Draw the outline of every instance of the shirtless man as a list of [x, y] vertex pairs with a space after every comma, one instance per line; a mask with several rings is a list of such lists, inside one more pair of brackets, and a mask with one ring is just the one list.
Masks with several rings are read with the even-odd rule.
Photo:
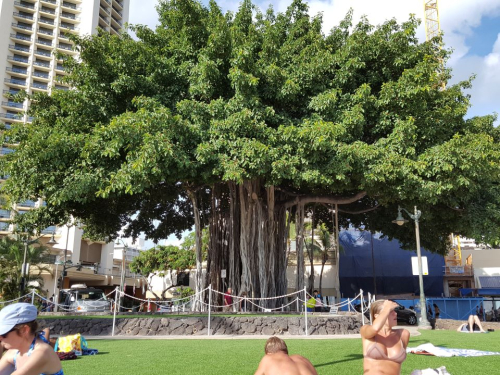
[[256, 375], [318, 375], [312, 364], [309, 360], [299, 355], [288, 355], [288, 350], [285, 342], [279, 338], [273, 336], [266, 341], [265, 350], [266, 355], [263, 357], [255, 374]]

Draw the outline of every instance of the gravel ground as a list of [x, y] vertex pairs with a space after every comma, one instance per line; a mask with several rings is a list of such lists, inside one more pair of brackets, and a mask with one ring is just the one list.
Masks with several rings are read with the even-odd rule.
[[[456, 330], [461, 324], [465, 322], [466, 321], [462, 321], [447, 319], [437, 319], [436, 324], [436, 329], [449, 330]], [[500, 322], [481, 322], [482, 325], [484, 330], [490, 329], [499, 330], [500, 330]]]

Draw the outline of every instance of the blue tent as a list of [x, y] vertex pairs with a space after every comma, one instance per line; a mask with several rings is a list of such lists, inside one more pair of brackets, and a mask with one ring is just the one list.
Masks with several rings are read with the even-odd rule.
[[[403, 250], [397, 240], [389, 240], [378, 233], [371, 234], [370, 232], [350, 229], [341, 231], [339, 238], [343, 251], [340, 255], [340, 279], [341, 293], [343, 297], [352, 297], [358, 294], [361, 288], [365, 293], [388, 295], [407, 294], [419, 295], [418, 276], [412, 276], [411, 256], [416, 256], [416, 251]], [[429, 274], [424, 276], [424, 289], [426, 297], [441, 297], [443, 293], [443, 282], [444, 260], [443, 256], [431, 253], [422, 248], [422, 256], [427, 256]]]

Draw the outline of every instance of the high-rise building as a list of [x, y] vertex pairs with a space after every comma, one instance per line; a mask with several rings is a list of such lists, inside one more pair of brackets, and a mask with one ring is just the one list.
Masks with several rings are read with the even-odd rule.
[[[0, 0], [0, 80], [2, 88], [2, 97], [0, 118], [8, 127], [11, 123], [30, 121], [24, 114], [27, 109], [28, 102], [16, 103], [6, 97], [9, 93], [14, 94], [21, 90], [25, 90], [30, 94], [36, 92], [50, 92], [54, 89], [65, 89], [69, 87], [58, 81], [65, 75], [64, 68], [54, 52], [60, 52], [75, 56], [77, 53], [68, 37], [69, 34], [88, 35], [96, 32], [98, 27], [113, 34], [119, 34], [125, 22], [128, 22], [129, 0]], [[3, 146], [2, 155], [13, 151]]]
[[[112, 34], [119, 35], [128, 19], [130, 0], [0, 0], [0, 84], [1, 88], [0, 121], [8, 128], [15, 123], [23, 123], [32, 121], [26, 114], [29, 104], [28, 99], [23, 103], [16, 103], [9, 96], [23, 90], [30, 94], [37, 92], [51, 93], [55, 89], [70, 89], [60, 79], [66, 74], [62, 62], [57, 56], [56, 52], [76, 57], [78, 52], [74, 50], [68, 35], [72, 34], [81, 36], [93, 34], [100, 28]], [[68, 273], [63, 287], [69, 287], [73, 281], [87, 282], [91, 285], [100, 285], [108, 290], [120, 284], [121, 257], [113, 258], [113, 243], [93, 242], [85, 238], [83, 229], [73, 226], [64, 226], [58, 227], [54, 226], [41, 230], [42, 236], [39, 241], [45, 245], [53, 234], [59, 242], [51, 248], [51, 256], [47, 263], [53, 267], [52, 273], [43, 274], [45, 289], [56, 292], [56, 280], [53, 275], [57, 272], [56, 264], [67, 260]], [[22, 214], [43, 204], [43, 199], [21, 202], [8, 209], [0, 209], [0, 235], [10, 235], [14, 229], [10, 223], [14, 215]], [[0, 156], [14, 151], [14, 147], [2, 144]], [[68, 264], [84, 265], [77, 268], [69, 267]], [[0, 183], [4, 179], [9, 176], [0, 176]]]

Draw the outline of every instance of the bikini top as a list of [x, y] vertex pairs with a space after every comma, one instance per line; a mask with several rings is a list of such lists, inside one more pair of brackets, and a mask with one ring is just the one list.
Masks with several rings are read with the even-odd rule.
[[[42, 332], [37, 335], [35, 335], [35, 337], [32, 343], [31, 344], [27, 354], [28, 356], [29, 357], [33, 351], [36, 343], [37, 338], [48, 344], [49, 344], [48, 340], [45, 337], [43, 332]], [[63, 371], [62, 369], [57, 372], [53, 374], [47, 374], [43, 373], [39, 375], [64, 375]], [[17, 352], [14, 356], [13, 360], [15, 369], [17, 370], [17, 365], [16, 360], [19, 353], [19, 351], [17, 351]]]
[[388, 357], [385, 352], [384, 348], [377, 344], [376, 335], [374, 338], [375, 342], [366, 350], [365, 358], [376, 360], [389, 360], [401, 364], [406, 358], [407, 354], [402, 341], [400, 337], [401, 347], [399, 353], [392, 357]]

